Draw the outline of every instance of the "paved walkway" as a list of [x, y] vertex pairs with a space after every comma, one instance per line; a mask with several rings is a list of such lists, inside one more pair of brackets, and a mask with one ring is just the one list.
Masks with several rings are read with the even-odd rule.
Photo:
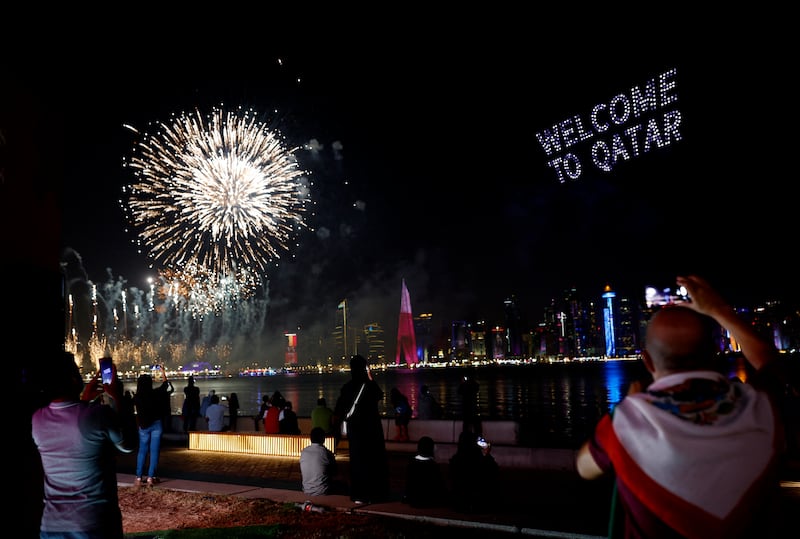
[[[377, 514], [397, 518], [414, 519], [448, 526], [477, 527], [498, 532], [505, 532], [537, 537], [553, 537], [583, 539], [598, 539], [606, 536], [611, 484], [603, 481], [589, 482], [580, 479], [573, 470], [530, 468], [501, 468], [500, 491], [496, 493], [497, 506], [482, 513], [459, 513], [449, 508], [415, 509], [401, 502], [406, 465], [411, 453], [404, 451], [389, 451], [391, 502], [357, 506], [345, 495], [309, 497], [302, 493], [299, 462], [297, 458], [233, 454], [188, 450], [184, 441], [166, 441], [162, 448], [159, 470], [162, 479], [161, 488], [265, 498], [280, 502], [299, 503], [307, 501], [325, 509]], [[800, 511], [800, 466], [793, 468], [782, 489], [782, 502], [790, 515]], [[133, 485], [136, 457], [135, 453], [118, 456], [118, 479], [120, 485]], [[336, 455], [341, 477], [347, 479], [349, 463], [348, 455], [344, 451]], [[447, 463], [442, 461], [443, 473], [447, 473]]]

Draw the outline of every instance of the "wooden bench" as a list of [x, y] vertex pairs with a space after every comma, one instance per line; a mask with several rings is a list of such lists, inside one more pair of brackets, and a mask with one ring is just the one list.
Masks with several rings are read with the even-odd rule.
[[[254, 432], [226, 432], [192, 431], [189, 435], [189, 449], [194, 450], [290, 457], [299, 457], [301, 451], [311, 443], [310, 439], [308, 434], [291, 435], [287, 434], [269, 434]], [[327, 437], [324, 445], [335, 454], [336, 443], [332, 437]]]

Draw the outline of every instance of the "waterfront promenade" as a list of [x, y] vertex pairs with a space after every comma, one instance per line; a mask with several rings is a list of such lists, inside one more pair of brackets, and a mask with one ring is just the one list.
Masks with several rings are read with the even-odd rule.
[[[391, 500], [384, 503], [357, 506], [346, 496], [307, 497], [301, 492], [299, 460], [295, 458], [235, 454], [189, 450], [182, 434], [174, 434], [167, 437], [162, 448], [159, 472], [163, 482], [158, 488], [165, 488], [249, 497], [262, 497], [280, 502], [297, 503], [309, 500], [316, 505], [332, 510], [371, 513], [394, 518], [413, 519], [440, 526], [482, 528], [490, 531], [529, 536], [586, 539], [605, 537], [610, 503], [611, 483], [606, 481], [588, 482], [579, 478], [571, 465], [566, 464], [564, 450], [553, 450], [552, 466], [547, 465], [547, 459], [535, 467], [502, 467], [498, 491], [491, 496], [497, 501], [494, 508], [469, 514], [459, 513], [445, 506], [431, 509], [414, 509], [400, 501], [405, 480], [406, 463], [416, 443], [389, 442]], [[800, 461], [786, 467], [781, 490], [781, 503], [784, 515], [796, 515], [800, 509]], [[136, 452], [118, 456], [118, 480], [121, 485], [133, 485], [136, 457]], [[341, 476], [347, 478], [349, 459], [344, 443], [337, 455]], [[797, 531], [787, 522], [777, 522], [775, 532], [764, 537], [789, 536]], [[447, 474], [447, 461], [437, 458]]]

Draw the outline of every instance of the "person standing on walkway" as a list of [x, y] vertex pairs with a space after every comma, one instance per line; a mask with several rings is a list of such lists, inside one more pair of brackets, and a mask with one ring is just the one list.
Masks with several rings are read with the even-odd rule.
[[[783, 436], [771, 389], [779, 386], [775, 348], [767, 339], [760, 337], [706, 281], [698, 276], [677, 277], [677, 284], [687, 289], [689, 301], [662, 307], [650, 318], [642, 360], [654, 381], [643, 390], [630, 392], [599, 422], [591, 438], [582, 445], [575, 460], [579, 476], [592, 480], [613, 473], [621, 514], [612, 513], [613, 522], [621, 522], [625, 536], [660, 537], [771, 537], [770, 529], [782, 520], [774, 509], [780, 507], [778, 475]], [[745, 384], [718, 371], [715, 360], [719, 351], [713, 324], [721, 326], [738, 345], [755, 372]]]
[[172, 416], [171, 397], [175, 390], [172, 382], [168, 379], [166, 371], [163, 365], [156, 366], [156, 371], [160, 370], [162, 381], [156, 392], [159, 400], [159, 405], [162, 421], [163, 432], [172, 432]]
[[482, 434], [482, 428], [478, 413], [478, 406], [479, 384], [469, 372], [464, 378], [458, 389], [458, 394], [461, 399], [463, 425], [461, 430], [473, 432], [478, 435]]
[[[120, 397], [117, 383], [101, 384], [100, 370], [85, 387], [72, 353], [63, 352], [60, 358], [48, 363], [44, 385], [45, 399], [50, 401], [48, 405], [35, 411], [32, 416], [32, 437], [40, 456], [44, 475], [44, 508], [40, 524], [40, 537], [46, 539], [52, 538], [75, 537], [123, 539], [123, 527], [118, 495], [115, 449], [130, 454], [132, 449], [127, 449], [120, 420], [116, 412]], [[98, 397], [104, 392], [110, 404], [100, 404]], [[116, 368], [112, 366], [113, 372], [112, 380], [116, 378]]]
[[[162, 385], [157, 388], [153, 388], [153, 377], [149, 374], [141, 374], [137, 380], [137, 388], [134, 397], [134, 403], [136, 408], [139, 439], [139, 446], [137, 458], [135, 486], [140, 486], [143, 482], [149, 485], [153, 485], [159, 482], [157, 474], [161, 443], [163, 434], [162, 413], [162, 408], [164, 400], [164, 390]], [[143, 475], [149, 456], [148, 475]]]
[[270, 406], [270, 401], [268, 395], [264, 394], [261, 401], [260, 408], [258, 414], [254, 418], [254, 430], [259, 431], [259, 422], [264, 420], [266, 416], [267, 411]]
[[390, 402], [395, 413], [395, 420], [396, 431], [395, 441], [409, 441], [408, 427], [412, 414], [412, 409], [408, 399], [397, 387], [393, 387], [390, 391]]
[[423, 420], [438, 419], [442, 419], [442, 410], [441, 406], [432, 395], [428, 386], [426, 385], [422, 385], [417, 413], [417, 418]]
[[333, 410], [327, 406], [327, 400], [323, 397], [317, 398], [317, 404], [311, 413], [311, 428], [319, 427], [322, 428], [327, 437], [334, 433]]
[[351, 379], [342, 386], [334, 410], [335, 417], [344, 419], [352, 407], [354, 412], [347, 420], [348, 429], [347, 433], [350, 457], [350, 498], [357, 503], [371, 503], [385, 500], [389, 493], [389, 471], [383, 426], [378, 407], [384, 396], [384, 392], [372, 378], [366, 359], [360, 355], [353, 355], [350, 361]]
[[232, 392], [229, 397], [228, 402], [229, 424], [229, 431], [236, 432], [238, 428], [238, 415], [240, 407], [238, 396], [237, 392]]
[[183, 422], [183, 430], [187, 433], [196, 430], [197, 420], [200, 414], [200, 392], [199, 387], [195, 385], [195, 378], [190, 374], [186, 385], [183, 390], [185, 396], [182, 408]]

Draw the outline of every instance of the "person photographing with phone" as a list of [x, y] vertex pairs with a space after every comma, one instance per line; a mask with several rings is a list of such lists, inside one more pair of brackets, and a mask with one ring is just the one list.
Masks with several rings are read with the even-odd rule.
[[[123, 535], [122, 517], [118, 499], [115, 452], [131, 453], [132, 449], [127, 448], [116, 409], [120, 398], [114, 364], [109, 360], [106, 365], [111, 371], [106, 374], [101, 368], [85, 386], [72, 353], [64, 352], [46, 371], [43, 387], [48, 405], [35, 411], [32, 416], [32, 437], [40, 455], [44, 474], [44, 509], [40, 525], [40, 538], [75, 537], [122, 539]], [[100, 395], [106, 395], [108, 404], [101, 404]]]
[[[169, 399], [174, 388], [164, 372], [164, 380], [158, 388], [153, 387], [153, 377], [149, 374], [141, 374], [137, 380], [137, 389], [134, 398], [134, 403], [136, 408], [139, 439], [139, 448], [137, 458], [135, 486], [140, 486], [144, 483], [151, 486], [160, 482], [157, 473], [161, 442], [164, 430], [163, 425], [163, 420], [165, 416], [165, 402], [168, 407]], [[143, 473], [149, 456], [148, 473], [145, 477]]]
[[453, 506], [455, 510], [464, 513], [485, 512], [493, 509], [494, 500], [499, 473], [499, 467], [491, 452], [491, 444], [478, 434], [470, 430], [464, 430], [460, 433], [456, 452], [449, 460], [448, 474], [451, 489]]
[[[618, 534], [627, 537], [696, 537], [700, 538], [773, 537], [775, 526], [780, 527], [777, 477], [783, 445], [783, 432], [772, 394], [779, 376], [774, 345], [756, 332], [704, 279], [693, 275], [677, 278], [677, 283], [689, 292], [686, 301], [662, 306], [649, 321], [642, 359], [654, 382], [627, 394], [598, 424], [592, 436], [579, 449], [576, 459], [577, 472], [586, 479], [614, 476], [619, 517], [612, 507], [609, 535], [617, 536], [615, 523], [621, 525]], [[737, 343], [753, 371], [744, 383], [721, 372], [714, 362], [720, 347], [715, 337], [715, 322]]]

